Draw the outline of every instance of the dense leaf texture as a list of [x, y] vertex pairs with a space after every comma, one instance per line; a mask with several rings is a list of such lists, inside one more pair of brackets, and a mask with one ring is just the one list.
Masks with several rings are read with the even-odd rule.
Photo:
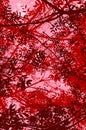
[[17, 11], [13, 12], [10, 4], [8, 0], [1, 0], [0, 3], [0, 130], [86, 130], [86, 67], [86, 4], [85, 0], [37, 0], [33, 0], [34, 4], [32, 9], [30, 9], [27, 4], [23, 9], [24, 15]]

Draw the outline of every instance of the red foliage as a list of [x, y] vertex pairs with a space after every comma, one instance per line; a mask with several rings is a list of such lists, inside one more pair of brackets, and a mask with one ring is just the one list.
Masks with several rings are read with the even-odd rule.
[[[86, 118], [86, 109], [85, 111], [86, 103], [86, 48], [86, 4], [85, 0], [82, 1], [78, 0], [51, 0], [53, 1], [45, 0], [36, 0], [35, 2], [34, 9], [28, 9], [28, 6], [25, 5], [26, 13], [23, 17], [20, 12], [13, 12], [10, 5], [8, 0], [1, 0], [0, 3], [0, 113], [1, 111], [0, 120], [0, 129], [9, 130], [9, 129], [22, 130], [26, 129], [31, 128], [31, 130], [52, 130], [50, 129], [59, 130], [68, 130], [66, 129], [75, 130], [79, 130], [83, 129], [82, 123], [85, 128]], [[18, 118], [18, 124], [16, 121]]]

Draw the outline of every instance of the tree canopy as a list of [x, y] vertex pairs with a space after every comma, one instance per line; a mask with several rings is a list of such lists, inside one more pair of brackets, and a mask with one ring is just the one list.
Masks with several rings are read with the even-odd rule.
[[33, 8], [30, 9], [28, 5], [25, 5], [22, 10], [26, 13], [22, 16], [22, 12], [17, 11], [13, 11], [9, 1], [7, 0], [1, 0], [0, 3], [0, 130], [63, 130], [85, 130], [86, 126], [86, 63], [86, 1], [84, 0], [33, 0], [34, 2]]

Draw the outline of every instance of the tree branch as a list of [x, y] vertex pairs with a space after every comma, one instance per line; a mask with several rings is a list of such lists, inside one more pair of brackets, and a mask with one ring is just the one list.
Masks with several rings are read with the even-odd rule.
[[[57, 13], [56, 13], [49, 15], [49, 18], [50, 16], [54, 18], [50, 18], [51, 19], [48, 18], [44, 20], [39, 19], [32, 22], [21, 23], [17, 23], [16, 25], [16, 23], [10, 24], [0, 24], [0, 27], [4, 27], [17, 26], [15, 27], [23, 26], [31, 24], [40, 24], [41, 23], [42, 24], [46, 22], [52, 21], [59, 17], [58, 15], [57, 17]], [[43, 17], [42, 19], [44, 19]], [[54, 16], [52, 16], [52, 15], [53, 15]]]
[[61, 10], [51, 3], [46, 0], [42, 0], [43, 2], [51, 7], [57, 11], [61, 13], [63, 11]]
[[[73, 13], [71, 14], [75, 13], [79, 13], [86, 12], [86, 8], [83, 8], [75, 10], [71, 10], [71, 9], [67, 11], [65, 11], [61, 9], [60, 9], [56, 6], [46, 0], [41, 0], [45, 2], [44, 3], [48, 4], [48, 5], [57, 11], [59, 12], [57, 13], [64, 14], [69, 14]], [[67, 2], [66, 0], [67, 4], [69, 3]], [[69, 6], [69, 5], [68, 4], [68, 6]]]
[[[75, 14], [79, 15], [77, 14], [86, 12], [86, 8], [76, 9], [78, 10], [73, 10], [69, 9], [68, 11], [63, 11], [65, 10], [60, 9], [51, 3], [46, 0], [41, 0], [45, 2], [44, 3], [48, 4], [48, 5], [53, 8], [51, 9], [55, 9], [56, 12], [51, 14], [51, 15], [46, 16], [45, 18], [41, 18], [32, 22], [20, 23], [6, 24], [0, 24], [0, 27], [6, 27], [13, 26], [20, 27], [18, 26], [23, 26], [31, 24], [43, 24], [43, 23], [52, 21], [56, 19], [64, 14], [71, 15], [71, 14]], [[57, 11], [58, 11], [58, 12], [57, 13]]]

